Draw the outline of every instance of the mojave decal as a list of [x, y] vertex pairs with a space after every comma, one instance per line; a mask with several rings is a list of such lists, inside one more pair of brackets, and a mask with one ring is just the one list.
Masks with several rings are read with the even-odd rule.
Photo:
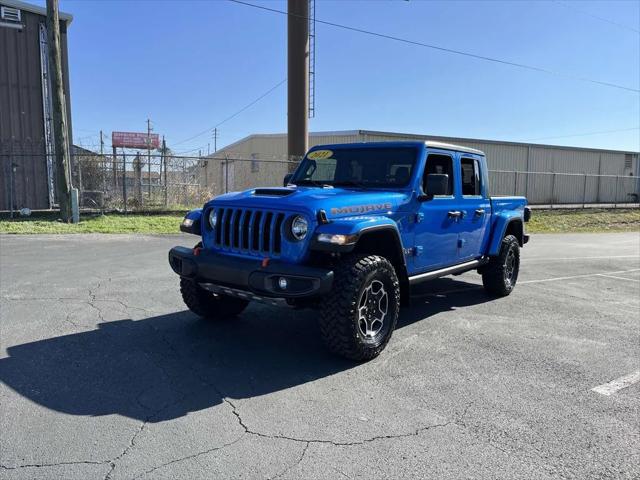
[[364, 213], [382, 210], [389, 210], [393, 207], [391, 203], [381, 203], [377, 204], [373, 204], [353, 206], [348, 206], [335, 208], [331, 208], [330, 213], [334, 215], [350, 213]]

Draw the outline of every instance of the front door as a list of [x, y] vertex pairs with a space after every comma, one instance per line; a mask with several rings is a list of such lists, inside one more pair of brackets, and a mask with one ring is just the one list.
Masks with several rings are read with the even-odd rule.
[[452, 216], [457, 203], [455, 197], [454, 157], [448, 154], [430, 153], [427, 158], [423, 180], [423, 192], [426, 187], [426, 176], [431, 173], [449, 175], [449, 184], [447, 194], [434, 197], [421, 203], [417, 215], [415, 227], [415, 250], [413, 256], [414, 272], [418, 273], [448, 266], [458, 262], [458, 256], [459, 218]]

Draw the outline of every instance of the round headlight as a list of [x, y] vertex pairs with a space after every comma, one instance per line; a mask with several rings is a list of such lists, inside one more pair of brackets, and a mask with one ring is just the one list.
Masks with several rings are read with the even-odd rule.
[[308, 224], [307, 220], [303, 217], [298, 215], [293, 220], [291, 223], [291, 232], [293, 236], [296, 240], [300, 240], [304, 239], [307, 234], [308, 228]]
[[211, 228], [215, 228], [217, 221], [217, 213], [215, 209], [211, 209], [209, 213], [209, 223], [211, 227]]

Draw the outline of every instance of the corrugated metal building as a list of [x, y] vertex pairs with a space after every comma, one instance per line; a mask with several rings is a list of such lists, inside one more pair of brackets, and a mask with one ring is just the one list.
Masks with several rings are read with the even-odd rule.
[[[463, 138], [419, 135], [361, 130], [310, 133], [309, 146], [334, 143], [352, 143], [370, 141], [431, 140], [471, 147], [485, 152], [491, 171], [491, 194], [526, 195], [532, 204], [608, 203], [636, 201], [640, 192], [640, 164], [637, 152], [558, 146]], [[207, 161], [200, 180], [210, 187], [215, 194], [226, 191], [239, 190], [256, 186], [279, 185], [290, 167], [285, 161], [287, 154], [287, 134], [254, 134], [225, 147], [210, 156], [216, 159]]]
[[[25, 207], [33, 209], [50, 208], [54, 202], [53, 179], [53, 158], [47, 155], [53, 152], [53, 142], [49, 114], [51, 108], [50, 85], [47, 76], [49, 69], [46, 23], [46, 9], [19, 1], [11, 0], [0, 0], [0, 210], [9, 210], [11, 203], [14, 209]], [[72, 140], [67, 45], [67, 28], [73, 16], [60, 12], [60, 21], [63, 75], [67, 109], [70, 145]]]

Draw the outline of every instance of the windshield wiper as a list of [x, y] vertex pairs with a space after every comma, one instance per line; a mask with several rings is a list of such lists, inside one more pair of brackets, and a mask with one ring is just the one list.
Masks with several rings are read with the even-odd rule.
[[309, 179], [301, 179], [299, 180], [291, 180], [290, 183], [297, 185], [310, 185], [323, 188], [330, 187], [332, 186], [323, 182], [322, 182]]
[[360, 188], [366, 188], [367, 186], [366, 184], [359, 182], [351, 180], [346, 180], [342, 181], [337, 181], [332, 183], [332, 185], [337, 186], [348, 186]]

